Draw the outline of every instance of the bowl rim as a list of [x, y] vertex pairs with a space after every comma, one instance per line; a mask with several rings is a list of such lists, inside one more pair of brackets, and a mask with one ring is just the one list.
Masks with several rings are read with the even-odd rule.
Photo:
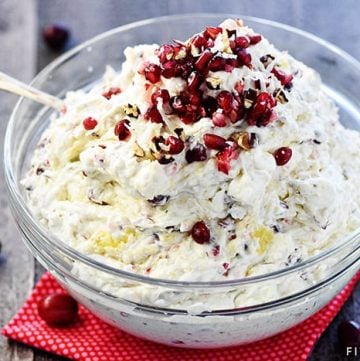
[[[23, 217], [34, 229], [39, 237], [46, 243], [61, 251], [73, 260], [79, 261], [95, 268], [123, 278], [149, 284], [180, 288], [187, 287], [192, 288], [223, 287], [231, 287], [270, 280], [276, 278], [305, 269], [340, 251], [358, 239], [360, 235], [360, 227], [349, 235], [340, 243], [298, 264], [260, 275], [224, 281], [191, 282], [149, 277], [119, 269], [100, 262], [76, 250], [51, 233], [35, 219], [20, 191], [12, 166], [11, 155], [12, 138], [16, 116], [25, 99], [20, 97], [12, 112], [6, 130], [4, 144], [4, 166], [7, 189], [14, 207], [19, 207]], [[81, 51], [106, 38], [135, 28], [161, 22], [169, 22], [175, 20], [185, 20], [191, 17], [204, 18], [238, 18], [255, 23], [266, 25], [302, 36], [326, 48], [342, 58], [356, 68], [360, 72], [360, 62], [343, 50], [329, 42], [313, 34], [289, 25], [266, 19], [238, 14], [214, 13], [196, 13], [192, 14], [170, 15], [145, 19], [120, 26], [102, 33], [76, 46], [53, 61], [35, 76], [31, 84], [48, 75], [55, 69]]]

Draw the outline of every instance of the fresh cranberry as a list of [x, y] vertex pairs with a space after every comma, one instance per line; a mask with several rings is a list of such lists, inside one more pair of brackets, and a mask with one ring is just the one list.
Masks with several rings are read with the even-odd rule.
[[78, 305], [76, 301], [70, 296], [66, 294], [55, 293], [47, 296], [40, 300], [38, 304], [38, 311], [39, 315], [48, 325], [53, 326], [66, 326], [70, 325], [76, 321], [78, 312]]
[[191, 230], [191, 235], [193, 239], [196, 243], [201, 244], [208, 243], [210, 240], [210, 231], [206, 225], [203, 221], [197, 221], [193, 226]]
[[189, 76], [187, 80], [188, 88], [189, 92], [193, 93], [197, 92], [202, 81], [202, 77], [201, 76], [197, 71], [193, 71]]
[[218, 34], [222, 32], [222, 28], [220, 27], [212, 27], [208, 26], [210, 27], [206, 27], [206, 29], [204, 33], [204, 36], [207, 38], [215, 39], [216, 38]]
[[207, 155], [206, 148], [201, 144], [197, 144], [196, 146], [188, 150], [187, 151], [185, 155], [186, 160], [188, 163], [192, 163], [196, 161], [203, 161], [207, 159]]
[[250, 41], [250, 44], [253, 45], [254, 45], [258, 43], [262, 40], [262, 36], [258, 34], [256, 34], [248, 36]]
[[144, 73], [145, 78], [153, 84], [154, 84], [160, 81], [161, 71], [161, 70], [160, 66], [152, 63], [150, 63], [145, 66]]
[[196, 61], [194, 65], [195, 69], [201, 72], [203, 72], [206, 68], [213, 55], [212, 54], [209, 50], [207, 50], [203, 52]]
[[53, 24], [49, 25], [46, 25], [43, 29], [42, 33], [44, 40], [49, 47], [55, 50], [60, 50], [64, 47], [70, 36], [70, 33], [68, 29], [62, 25], [58, 24]]
[[244, 50], [239, 50], [237, 53], [237, 57], [240, 64], [249, 67], [251, 64], [251, 55]]
[[224, 91], [226, 90], [222, 91], [218, 94], [216, 99], [218, 104], [224, 111], [228, 111], [231, 109], [233, 101], [233, 97], [231, 93], [228, 91]]
[[243, 49], [248, 47], [250, 44], [250, 42], [247, 37], [243, 36], [240, 36], [235, 38], [235, 43], [237, 47], [243, 48]]
[[358, 322], [354, 321], [342, 321], [339, 326], [338, 329], [338, 335], [339, 339], [343, 346], [348, 347], [360, 347], [360, 325]]
[[169, 136], [166, 140], [165, 144], [169, 146], [169, 154], [173, 154], [172, 155], [178, 154], [182, 152], [184, 148], [184, 142], [180, 139], [174, 136]]
[[121, 89], [117, 87], [111, 87], [111, 88], [102, 94], [102, 96], [109, 100], [113, 95], [116, 95], [121, 93]]
[[145, 120], [149, 120], [154, 123], [162, 123], [163, 121], [162, 117], [159, 111], [156, 106], [152, 106], [148, 108], [144, 115]]
[[203, 136], [205, 146], [211, 149], [216, 150], [221, 150], [225, 149], [227, 145], [226, 141], [227, 140], [222, 137], [214, 134], [208, 134], [208, 133]]
[[116, 123], [114, 130], [115, 135], [117, 136], [119, 140], [123, 141], [129, 139], [131, 135], [131, 133], [128, 127], [129, 125], [129, 120], [125, 119]]
[[168, 103], [170, 99], [170, 97], [169, 93], [167, 89], [157, 89], [151, 96], [151, 101], [153, 105], [156, 105], [158, 100], [158, 99], [162, 99], [163, 103], [164, 104]]
[[217, 157], [217, 166], [219, 171], [228, 174], [230, 170], [231, 166], [231, 162], [232, 160], [236, 160], [239, 156], [239, 150], [234, 146], [229, 146], [217, 154], [216, 159]]
[[224, 114], [216, 112], [214, 112], [212, 116], [212, 121], [215, 126], [220, 127], [225, 127], [227, 125], [226, 116]]
[[83, 120], [83, 126], [85, 129], [86, 130], [90, 130], [94, 129], [97, 125], [98, 124], [97, 120], [91, 117], [87, 117], [87, 118]]
[[284, 87], [290, 87], [293, 79], [293, 75], [289, 74], [287, 74], [281, 70], [274, 68], [273, 67], [272, 72], [275, 76], [281, 83]]
[[282, 166], [288, 163], [292, 156], [292, 149], [287, 147], [281, 147], [274, 152], [274, 156], [276, 163], [278, 166]]

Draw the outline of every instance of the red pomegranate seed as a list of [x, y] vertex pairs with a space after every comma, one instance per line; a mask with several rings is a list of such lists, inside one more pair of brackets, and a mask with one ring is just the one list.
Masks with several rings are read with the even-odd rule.
[[122, 120], [116, 123], [114, 130], [114, 134], [122, 141], [129, 139], [129, 138], [131, 135], [131, 133], [128, 127], [130, 123], [129, 120], [125, 119]]
[[201, 94], [199, 93], [195, 94], [190, 94], [189, 99], [189, 103], [193, 105], [200, 105], [201, 101]]
[[170, 97], [169, 93], [167, 89], [157, 89], [151, 96], [151, 101], [153, 105], [156, 105], [158, 101], [158, 99], [162, 99], [163, 103], [164, 104], [168, 103], [170, 99]]
[[222, 137], [214, 134], [210, 134], [208, 133], [203, 136], [203, 138], [205, 146], [211, 149], [216, 150], [220, 150], [220, 151], [226, 148], [227, 144], [225, 139]]
[[289, 74], [287, 74], [281, 70], [274, 68], [273, 67], [272, 72], [279, 81], [280, 81], [283, 86], [287, 87], [291, 86], [291, 83], [293, 79], [293, 75]]
[[196, 71], [193, 71], [189, 76], [187, 80], [188, 88], [189, 92], [194, 93], [199, 90], [199, 86], [201, 85], [202, 79], [201, 75]]
[[171, 78], [179, 76], [181, 72], [181, 68], [179, 66], [176, 61], [170, 60], [163, 63], [163, 67], [161, 73], [161, 75], [168, 79]]
[[207, 38], [215, 39], [216, 38], [218, 34], [222, 32], [222, 28], [220, 27], [207, 27], [204, 33], [204, 36]]
[[191, 41], [191, 44], [198, 48], [201, 48], [207, 45], [207, 41], [203, 35], [199, 34], [197, 35], [195, 35]]
[[220, 127], [225, 127], [227, 124], [226, 118], [224, 114], [216, 112], [214, 112], [212, 116], [212, 121], [215, 126]]
[[225, 69], [223, 69], [227, 72], [230, 72], [235, 68], [240, 66], [238, 59], [231, 58], [227, 58], [226, 61]]
[[203, 161], [207, 159], [207, 157], [206, 148], [201, 144], [197, 144], [196, 146], [191, 149], [187, 150], [186, 154], [185, 155], [186, 160], [188, 163], [192, 163], [196, 161]]
[[121, 93], [121, 89], [117, 87], [111, 87], [110, 89], [102, 94], [102, 96], [109, 100], [113, 95], [116, 95]]
[[217, 56], [210, 60], [210, 61], [208, 65], [209, 70], [214, 72], [219, 71], [225, 70], [226, 62], [226, 61], [224, 58]]
[[69, 30], [62, 25], [58, 24], [50, 24], [52, 25], [47, 25], [43, 28], [42, 32], [43, 38], [47, 45], [51, 48], [55, 50], [59, 50], [63, 49], [70, 36], [70, 34]]
[[238, 93], [238, 94], [242, 94], [242, 93], [244, 90], [244, 83], [242, 81], [238, 81], [235, 85], [234, 87], [235, 89]]
[[166, 140], [165, 144], [169, 146], [169, 154], [173, 154], [172, 155], [178, 154], [182, 152], [184, 148], [184, 142], [180, 139], [174, 136], [169, 136]]
[[341, 322], [338, 328], [338, 336], [341, 343], [344, 347], [354, 347], [352, 348], [360, 347], [360, 325], [358, 322], [354, 321], [348, 321], [346, 320]]
[[292, 149], [287, 147], [281, 147], [274, 152], [274, 156], [276, 163], [278, 166], [282, 166], [288, 163], [292, 156]]
[[248, 38], [244, 36], [240, 36], [235, 38], [235, 43], [237, 47], [243, 48], [243, 49], [248, 47], [250, 44], [250, 42]]
[[234, 146], [229, 146], [217, 154], [217, 164], [218, 170], [226, 174], [228, 174], [230, 170], [231, 166], [231, 162], [232, 160], [236, 160], [239, 156], [239, 152], [238, 148], [233, 145]]
[[262, 40], [262, 36], [258, 34], [253, 34], [255, 35], [250, 35], [248, 36], [250, 41], [250, 44], [253, 45], [257, 44], [258, 43]]
[[152, 106], [148, 108], [144, 115], [145, 120], [149, 120], [154, 123], [162, 123], [163, 121], [162, 117], [156, 106]]
[[150, 63], [145, 66], [144, 73], [145, 78], [153, 84], [157, 83], [160, 80], [161, 70], [160, 66], [152, 63]]
[[249, 125], [265, 126], [269, 124], [271, 121], [275, 120], [276, 114], [271, 108], [275, 106], [276, 102], [271, 95], [265, 92], [261, 92], [257, 97], [255, 103], [249, 112], [247, 116], [247, 121]]
[[70, 325], [76, 321], [78, 313], [78, 305], [76, 301], [70, 296], [66, 294], [55, 293], [47, 296], [40, 300], [38, 304], [38, 311], [39, 315], [48, 325], [57, 327], [62, 326], [66, 326]]
[[244, 50], [241, 50], [237, 52], [237, 57], [240, 64], [246, 66], [250, 66], [251, 64], [251, 55]]
[[233, 101], [233, 97], [231, 93], [228, 91], [224, 91], [226, 90], [222, 91], [218, 94], [216, 99], [218, 104], [224, 111], [228, 111], [231, 109]]
[[183, 100], [181, 96], [175, 96], [170, 98], [170, 105], [175, 112], [180, 113], [185, 112], [186, 110], [186, 105], [185, 105]]
[[195, 123], [197, 119], [196, 114], [197, 113], [192, 112], [188, 112], [184, 114], [180, 116], [180, 118], [183, 123], [188, 125], [191, 124]]
[[203, 52], [196, 61], [194, 65], [195, 69], [201, 72], [203, 72], [206, 68], [208, 64], [212, 57], [212, 53], [208, 50], [207, 50]]
[[210, 231], [206, 225], [203, 221], [197, 221], [193, 226], [191, 230], [191, 235], [194, 241], [199, 244], [209, 243], [210, 239]]
[[163, 63], [169, 60], [171, 60], [174, 54], [174, 47], [173, 45], [165, 44], [166, 45], [161, 45], [157, 51], [156, 52], [157, 56], [158, 56], [161, 63]]
[[86, 130], [90, 130], [94, 129], [97, 125], [98, 123], [96, 119], [95, 121], [95, 119], [91, 117], [87, 117], [87, 118], [83, 120], [83, 126], [85, 129]]

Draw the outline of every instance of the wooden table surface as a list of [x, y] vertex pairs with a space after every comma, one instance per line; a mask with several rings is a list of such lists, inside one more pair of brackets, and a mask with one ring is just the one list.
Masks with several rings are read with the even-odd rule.
[[[221, 12], [235, 14], [243, 14], [272, 19], [292, 25], [317, 34], [346, 50], [356, 58], [360, 60], [360, 29], [359, 25], [360, 1], [356, 0], [329, 1], [317, 0], [280, 0], [272, 1], [256, 0], [246, 1], [224, 0], [182, 0], [117, 0], [0, 0], [0, 70], [27, 82], [50, 61], [59, 55], [48, 50], [41, 40], [40, 28], [47, 23], [62, 22], [72, 30], [72, 40], [70, 45], [75, 45], [101, 32], [126, 23], [145, 18], [169, 14], [199, 12]], [[1, 166], [0, 175], [0, 239], [3, 245], [0, 261], [0, 327], [7, 323], [16, 312], [29, 294], [34, 284], [43, 271], [22, 243], [9, 211], [5, 189], [3, 171]], [[328, 361], [355, 360], [355, 358], [347, 358], [336, 337], [337, 324], [344, 318], [356, 318], [360, 321], [360, 287], [358, 286], [339, 315], [324, 334], [313, 351], [309, 361]], [[0, 361], [30, 361], [61, 360], [61, 358], [32, 349], [13, 342], [9, 342], [0, 335]], [[16, 100], [15, 96], [2, 93], [0, 97], [0, 142], [2, 143], [4, 132], [9, 115]]]

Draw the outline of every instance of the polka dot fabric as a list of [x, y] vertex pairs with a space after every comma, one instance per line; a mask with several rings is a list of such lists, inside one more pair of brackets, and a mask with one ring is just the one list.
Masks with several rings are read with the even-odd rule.
[[338, 312], [360, 278], [360, 271], [341, 292], [326, 306], [316, 314], [299, 325], [274, 337], [248, 345], [224, 349], [208, 350], [198, 350], [180, 349], [161, 345], [142, 340], [125, 333], [105, 323], [92, 314], [80, 305], [79, 319], [75, 325], [69, 328], [50, 328], [39, 316], [37, 310], [37, 303], [42, 297], [55, 292], [65, 292], [49, 273], [44, 274], [28, 300], [9, 324], [1, 331], [5, 336], [28, 345], [75, 360], [88, 361], [134, 361], [138, 360], [157, 361], [258, 361], [306, 361], [313, 346], [322, 333]]

